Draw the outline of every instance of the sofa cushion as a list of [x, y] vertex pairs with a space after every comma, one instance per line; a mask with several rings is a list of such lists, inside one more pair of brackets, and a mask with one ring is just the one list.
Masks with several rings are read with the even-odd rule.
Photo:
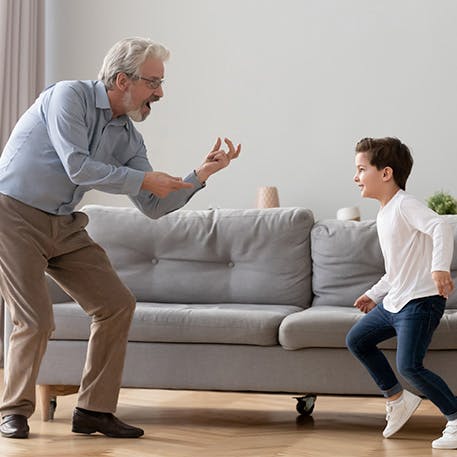
[[[346, 335], [355, 323], [365, 315], [353, 307], [329, 306], [324, 306], [313, 307], [287, 316], [282, 322], [279, 329], [279, 342], [286, 349], [293, 350], [305, 348], [344, 348]], [[430, 349], [435, 350], [457, 350], [457, 309], [446, 309], [439, 326], [434, 334]], [[379, 344], [381, 349], [396, 349], [396, 337]]]
[[311, 233], [311, 251], [313, 266], [313, 275], [312, 282], [314, 297], [312, 306], [318, 306], [323, 305], [352, 307], [355, 299], [367, 290], [384, 275], [384, 262], [378, 239], [375, 221], [364, 221], [360, 222], [352, 221], [326, 220], [315, 224]]
[[89, 217], [88, 232], [106, 251], [119, 275], [139, 301], [169, 303], [225, 303], [290, 305], [304, 308], [310, 306], [311, 296], [310, 232], [314, 221], [311, 211], [301, 208], [287, 208], [197, 211], [180, 210], [153, 221], [134, 208], [118, 208], [90, 205], [83, 208]]
[[[328, 305], [352, 307], [354, 300], [374, 285], [384, 274], [384, 262], [377, 235], [376, 222], [372, 220], [359, 222], [351, 221], [325, 220], [315, 224], [311, 232], [311, 251], [313, 266], [312, 284], [314, 296], [312, 306]], [[453, 229], [454, 233], [454, 254], [451, 266], [451, 274], [455, 281], [457, 277], [457, 216], [443, 216]], [[450, 296], [446, 305], [447, 309], [457, 309], [457, 291]]]
[[[288, 314], [303, 310], [299, 307], [279, 305], [223, 304], [208, 305], [204, 304], [175, 304], [153, 303], [138, 303], [135, 312], [129, 335], [129, 341], [142, 342], [207, 343], [258, 345], [267, 346], [278, 344], [278, 330], [281, 322]], [[78, 340], [88, 340], [90, 328], [90, 317], [84, 313], [80, 306], [73, 302], [54, 305], [54, 314], [56, 327], [51, 339]]]

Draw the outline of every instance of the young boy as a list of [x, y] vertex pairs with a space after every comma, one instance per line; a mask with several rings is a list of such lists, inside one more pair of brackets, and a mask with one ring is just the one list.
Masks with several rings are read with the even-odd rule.
[[382, 352], [378, 349], [377, 344], [397, 335], [397, 369], [402, 376], [440, 409], [448, 421], [442, 436], [432, 442], [432, 447], [440, 449], [457, 449], [457, 399], [440, 377], [423, 366], [423, 359], [444, 311], [447, 298], [455, 286], [449, 272], [453, 253], [453, 233], [449, 225], [417, 199], [405, 192], [405, 186], [412, 167], [413, 161], [408, 147], [395, 138], [364, 138], [356, 146], [356, 173], [354, 179], [360, 189], [362, 197], [378, 199], [381, 206], [377, 216], [377, 229], [382, 252], [384, 257], [386, 273], [373, 287], [355, 301], [354, 306], [366, 314], [348, 333], [346, 342], [349, 349], [367, 369], [387, 399], [387, 424], [382, 436], [388, 438], [401, 429], [420, 404], [421, 398], [403, 389]]

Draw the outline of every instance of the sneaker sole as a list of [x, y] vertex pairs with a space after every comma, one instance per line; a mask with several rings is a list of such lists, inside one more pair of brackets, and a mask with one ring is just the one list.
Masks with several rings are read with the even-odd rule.
[[449, 446], [440, 446], [442, 445], [437, 446], [432, 444], [432, 448], [435, 449], [453, 450], [457, 449], [457, 445]]
[[450, 450], [457, 449], [457, 443], [452, 444], [454, 445], [448, 444], [449, 445], [443, 444], [439, 445], [441, 444], [435, 445], [432, 441], [432, 448], [437, 449], [446, 449]]
[[423, 399], [419, 398], [417, 399], [417, 403], [413, 408], [410, 415], [401, 423], [396, 428], [389, 432], [389, 434], [384, 434], [384, 431], [383, 434], [384, 438], [388, 438], [390, 437], [399, 431], [406, 423], [411, 417], [417, 409], [421, 403]]

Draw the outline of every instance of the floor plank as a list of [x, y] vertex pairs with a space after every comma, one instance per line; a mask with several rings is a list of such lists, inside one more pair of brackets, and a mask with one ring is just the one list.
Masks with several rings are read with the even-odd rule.
[[445, 421], [437, 409], [428, 401], [424, 401], [408, 424], [393, 439], [383, 439], [381, 433], [384, 426], [384, 400], [379, 398], [318, 396], [312, 417], [299, 417], [295, 411], [295, 400], [288, 395], [279, 395], [127, 389], [122, 389], [117, 414], [121, 419], [146, 429], [144, 438], [129, 440], [107, 438], [101, 435], [84, 436], [71, 433], [71, 415], [77, 396], [58, 397], [58, 405], [54, 421], [42, 422], [38, 410], [30, 419], [31, 434], [28, 440], [0, 439], [0, 456], [5, 457], [32, 456], [37, 457], [198, 457], [204, 456], [218, 457], [395, 457], [457, 456], [457, 451], [432, 450], [430, 442], [441, 434]]

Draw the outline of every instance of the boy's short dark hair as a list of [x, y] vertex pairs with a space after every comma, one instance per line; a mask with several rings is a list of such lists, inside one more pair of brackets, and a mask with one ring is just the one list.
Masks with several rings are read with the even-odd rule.
[[389, 166], [393, 171], [393, 177], [397, 185], [403, 190], [405, 190], [407, 180], [411, 171], [413, 164], [413, 159], [411, 154], [409, 148], [398, 139], [390, 136], [385, 138], [364, 138], [359, 141], [356, 146], [356, 153], [367, 153], [370, 157], [370, 164], [374, 166], [379, 170]]

